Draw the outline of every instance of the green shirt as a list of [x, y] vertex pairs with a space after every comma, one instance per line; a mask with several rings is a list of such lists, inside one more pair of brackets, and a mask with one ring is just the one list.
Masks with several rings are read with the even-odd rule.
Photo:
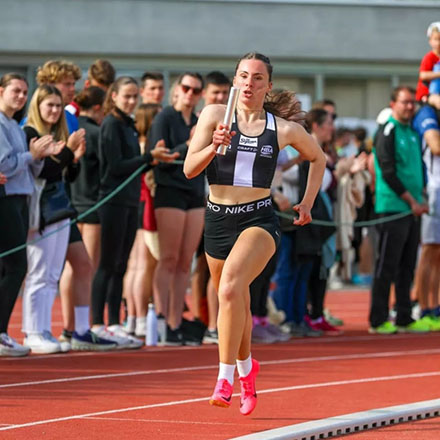
[[391, 116], [387, 123], [380, 127], [376, 135], [374, 152], [375, 160], [376, 187], [375, 192], [376, 196], [375, 207], [376, 213], [404, 212], [410, 210], [409, 204], [400, 197], [407, 190], [418, 202], [422, 202], [422, 197], [424, 185], [424, 178], [421, 148], [419, 136], [409, 125], [400, 123]]

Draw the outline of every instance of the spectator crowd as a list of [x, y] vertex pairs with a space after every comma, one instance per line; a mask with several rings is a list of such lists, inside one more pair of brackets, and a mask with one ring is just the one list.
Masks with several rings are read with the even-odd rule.
[[[89, 67], [82, 91], [75, 88], [82, 75], [80, 68], [70, 61], [49, 60], [37, 70], [37, 86], [25, 111], [29, 91], [25, 76], [10, 72], [0, 79], [0, 299], [0, 356], [22, 356], [32, 353], [54, 353], [72, 350], [108, 350], [141, 348], [149, 331], [158, 335], [148, 343], [176, 346], [218, 342], [217, 325], [218, 301], [210, 276], [204, 250], [203, 236], [207, 189], [205, 175], [187, 180], [182, 167], [202, 105], [226, 104], [231, 83], [225, 74], [215, 70], [204, 77], [197, 72], [183, 72], [168, 91], [169, 103], [164, 105], [165, 88], [163, 75], [148, 71], [139, 79], [117, 75], [110, 61], [98, 59]], [[440, 330], [440, 86], [440, 21], [428, 27], [429, 52], [422, 60], [417, 90], [403, 84], [392, 91], [388, 110], [380, 116], [376, 133], [370, 139], [365, 128], [349, 129], [338, 125], [336, 103], [328, 98], [316, 103], [297, 123], [303, 124], [326, 154], [327, 164], [320, 191], [312, 210], [313, 220], [322, 220], [303, 227], [294, 226], [292, 207], [300, 201], [306, 188], [309, 164], [290, 146], [280, 152], [271, 193], [278, 211], [282, 231], [281, 242], [276, 254], [250, 286], [253, 323], [252, 342], [271, 343], [297, 337], [315, 337], [342, 334], [343, 322], [324, 307], [327, 290], [346, 284], [371, 284], [370, 334], [390, 334], [400, 332], [423, 333]], [[8, 335], [8, 323], [20, 291], [23, 310], [22, 328], [23, 340], [19, 342]], [[53, 334], [51, 317], [55, 298], [60, 294], [64, 329], [57, 338]], [[274, 90], [269, 98], [276, 100], [279, 92]]]

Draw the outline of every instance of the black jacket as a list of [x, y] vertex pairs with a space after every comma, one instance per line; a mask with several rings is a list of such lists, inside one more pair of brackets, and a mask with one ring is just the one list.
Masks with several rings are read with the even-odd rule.
[[[99, 198], [101, 199], [108, 195], [120, 185], [135, 171], [141, 166], [145, 164], [149, 165], [145, 170], [151, 169], [151, 163], [153, 159], [151, 153], [141, 155], [138, 139], [133, 120], [128, 116], [116, 108], [113, 112], [106, 116], [100, 128], [99, 139], [99, 169], [100, 179]], [[137, 207], [139, 205], [141, 176], [139, 175], [134, 179], [110, 200], [108, 203], [117, 205]]]
[[[153, 148], [159, 140], [163, 139], [167, 148], [172, 152], [179, 152], [180, 154], [177, 160], [184, 160], [186, 156], [188, 148], [186, 142], [189, 138], [192, 127], [197, 123], [197, 118], [195, 114], [192, 114], [190, 125], [187, 125], [181, 114], [171, 106], [168, 106], [155, 117], [149, 133], [149, 149]], [[192, 179], [187, 179], [183, 172], [183, 164], [168, 164], [160, 163], [154, 170], [155, 181], [158, 186], [164, 186], [176, 188], [191, 192], [195, 197], [204, 196], [204, 173]]]
[[100, 177], [99, 172], [99, 125], [92, 119], [85, 116], [79, 116], [78, 120], [80, 128], [85, 128], [86, 151], [84, 155], [80, 160], [80, 169], [76, 180], [70, 185], [71, 199], [74, 206], [80, 214], [93, 206], [98, 202], [99, 196]]
[[[46, 180], [47, 184], [63, 180], [63, 172], [66, 167], [72, 166], [74, 155], [72, 151], [66, 146], [65, 146], [60, 153], [55, 156], [49, 156], [44, 159], [44, 164], [43, 168], [38, 177]], [[40, 134], [33, 127], [29, 126], [25, 126], [23, 129], [26, 135], [28, 146], [32, 138], [40, 138]]]

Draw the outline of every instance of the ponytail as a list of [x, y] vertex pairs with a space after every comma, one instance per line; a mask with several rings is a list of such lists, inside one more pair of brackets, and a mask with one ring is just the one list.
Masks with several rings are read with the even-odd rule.
[[282, 91], [271, 91], [266, 97], [263, 107], [266, 111], [286, 120], [295, 122], [303, 126], [305, 125], [306, 114], [301, 108], [301, 103], [296, 96], [294, 92], [284, 90]]

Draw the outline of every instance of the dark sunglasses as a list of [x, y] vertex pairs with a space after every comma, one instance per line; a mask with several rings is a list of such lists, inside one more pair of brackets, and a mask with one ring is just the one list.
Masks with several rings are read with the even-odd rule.
[[335, 120], [337, 119], [337, 114], [335, 113], [330, 113], [330, 115], [334, 121]]
[[184, 84], [180, 84], [182, 89], [184, 93], [188, 93], [191, 89], [192, 90], [194, 95], [198, 95], [201, 94], [202, 90], [201, 88], [197, 88], [189, 86]]

